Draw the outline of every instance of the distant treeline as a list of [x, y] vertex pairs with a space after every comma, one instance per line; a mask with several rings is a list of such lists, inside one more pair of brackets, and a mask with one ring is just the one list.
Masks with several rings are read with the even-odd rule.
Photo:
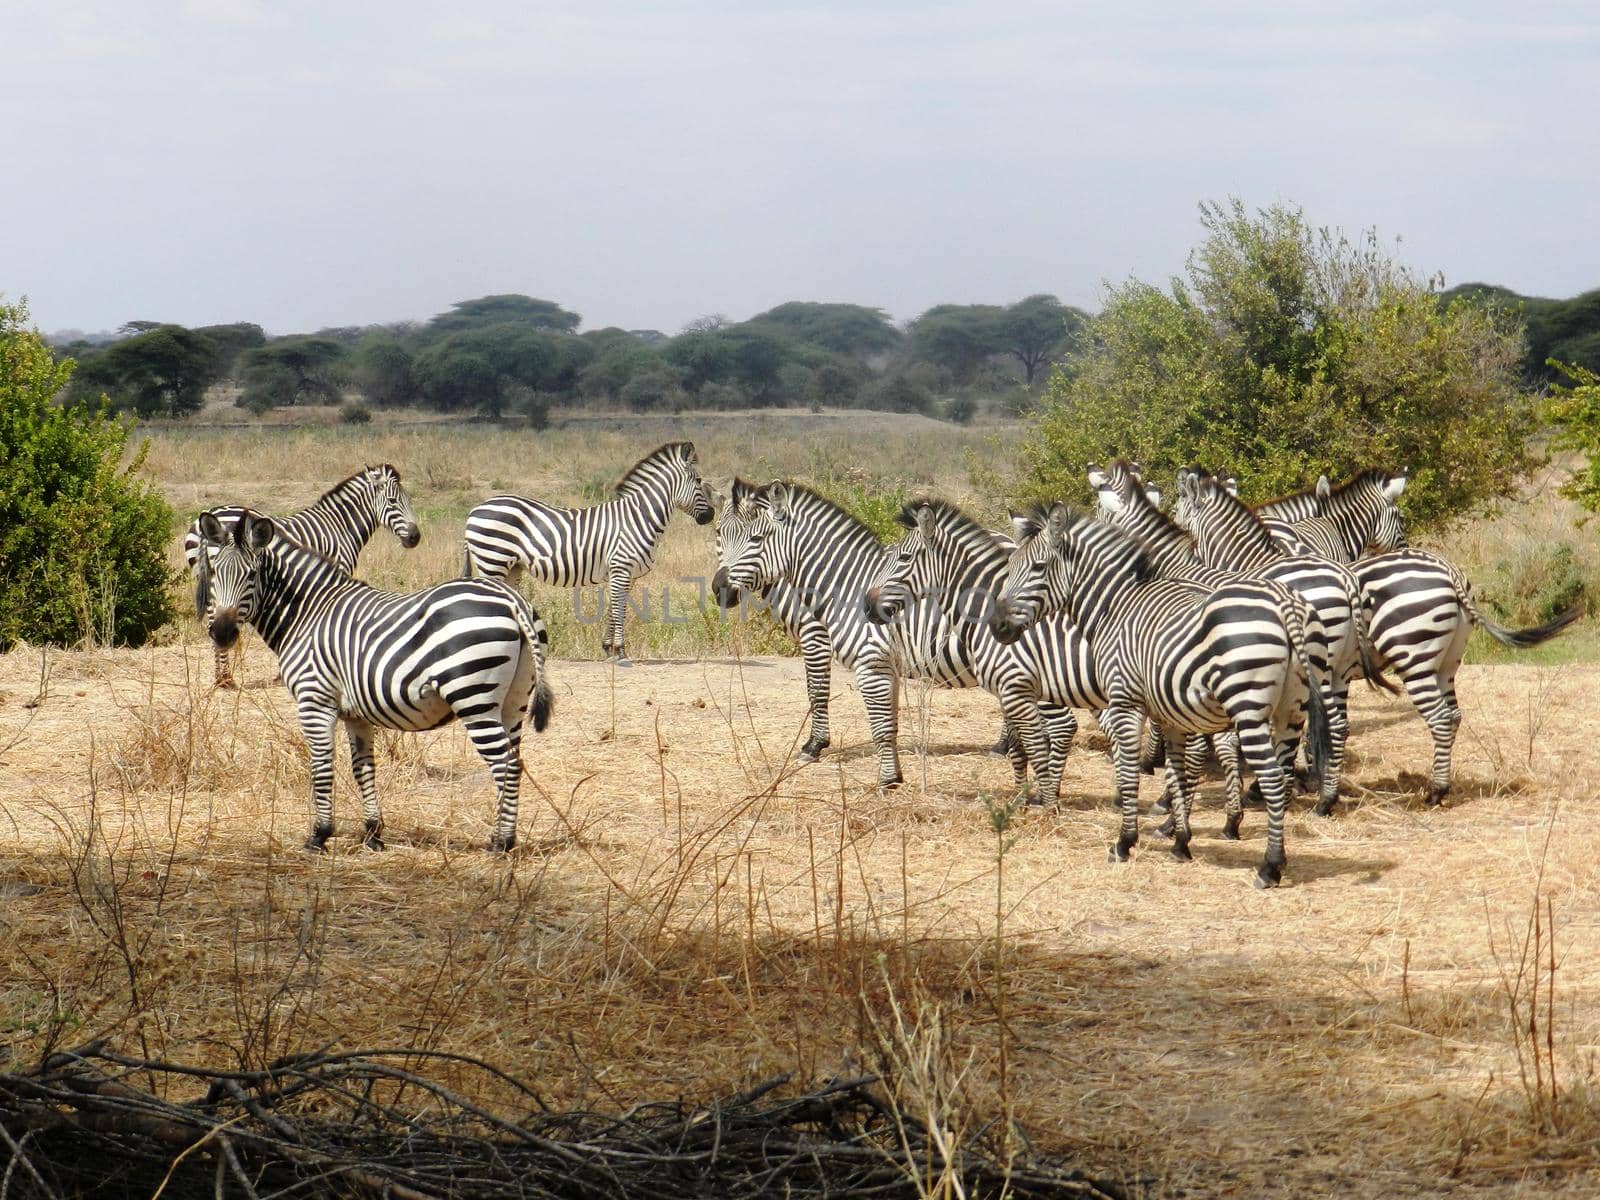
[[1509, 310], [1519, 315], [1525, 327], [1527, 349], [1523, 365], [1524, 378], [1531, 383], [1553, 383], [1563, 379], [1561, 373], [1547, 365], [1550, 359], [1600, 373], [1600, 289], [1592, 290], [1566, 300], [1524, 296], [1501, 286], [1469, 282], [1444, 292], [1441, 299], [1445, 304], [1461, 296]]
[[145, 416], [183, 416], [198, 410], [214, 383], [234, 382], [240, 406], [257, 413], [292, 405], [337, 403], [352, 393], [362, 398], [346, 415], [360, 421], [371, 407], [415, 406], [492, 416], [521, 415], [541, 423], [554, 405], [640, 411], [761, 406], [859, 407], [970, 420], [984, 401], [1019, 407], [1087, 326], [1088, 315], [1048, 295], [1033, 295], [1010, 305], [939, 305], [900, 328], [880, 309], [841, 303], [790, 302], [738, 323], [717, 315], [700, 318], [675, 335], [610, 327], [580, 332], [581, 316], [551, 301], [511, 293], [463, 301], [427, 322], [341, 328], [270, 338], [257, 325], [244, 323], [193, 328], [148, 321], [128, 322], [113, 341], [78, 339], [56, 345], [56, 354], [79, 362], [69, 394], [86, 400], [105, 395], [114, 407]]

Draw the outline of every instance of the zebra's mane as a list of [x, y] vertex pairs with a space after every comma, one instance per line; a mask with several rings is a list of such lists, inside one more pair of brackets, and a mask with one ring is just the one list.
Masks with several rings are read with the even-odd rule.
[[806, 485], [790, 481], [774, 481], [753, 490], [753, 498], [759, 502], [770, 499], [772, 488], [780, 482], [788, 489], [791, 505], [821, 511], [832, 529], [842, 525], [849, 534], [861, 536], [877, 544], [882, 545], [878, 535], [860, 519], [832, 500]]
[[651, 467], [677, 456], [685, 461], [692, 461], [695, 453], [694, 443], [688, 441], [676, 441], [663, 444], [639, 460], [628, 470], [614, 487], [614, 491], [620, 495], [626, 495], [638, 485], [639, 477]]
[[1209, 484], [1209, 493], [1216, 498], [1215, 502], [1226, 515], [1243, 529], [1250, 529], [1250, 536], [1257, 539], [1257, 545], [1251, 548], [1271, 550], [1275, 555], [1282, 555], [1282, 548], [1262, 519], [1252, 508], [1213, 477], [1205, 475], [1197, 479], [1197, 486]]
[[[1381, 488], [1391, 477], [1391, 473], [1379, 468], [1373, 467], [1364, 470], [1331, 488], [1330, 499], [1357, 490], [1363, 485], [1370, 484]], [[1259, 503], [1254, 508], [1266, 508], [1308, 499], [1313, 501], [1317, 500], [1315, 483], [1309, 487], [1286, 493]]]
[[917, 527], [917, 510], [926, 508], [933, 514], [936, 526], [948, 536], [966, 560], [975, 565], [996, 562], [1007, 557], [1011, 550], [995, 531], [984, 526], [959, 506], [940, 498], [908, 502], [897, 517], [898, 523], [909, 530]]
[[1152, 518], [1166, 531], [1192, 545], [1193, 538], [1175, 522], [1170, 514], [1162, 510], [1152, 501], [1131, 464], [1126, 458], [1119, 458], [1112, 461], [1107, 468], [1108, 475], [1120, 470], [1127, 482], [1126, 498], [1128, 505], [1143, 517]]
[[[1068, 509], [1064, 538], [1072, 543], [1074, 556], [1086, 558], [1095, 563], [1112, 566], [1131, 575], [1137, 583], [1152, 578], [1154, 569], [1149, 550], [1141, 540], [1114, 526], [1084, 516]], [[1024, 511], [1023, 518], [1028, 531], [1025, 536], [1032, 539], [1047, 527], [1052, 508], [1042, 505], [1035, 505]]]
[[397, 481], [401, 478], [397, 468], [391, 464], [383, 463], [376, 467], [366, 466], [360, 470], [352, 473], [342, 480], [328, 488], [316, 502], [309, 506], [305, 511], [358, 485], [368, 473], [374, 470], [387, 474], [392, 474]]

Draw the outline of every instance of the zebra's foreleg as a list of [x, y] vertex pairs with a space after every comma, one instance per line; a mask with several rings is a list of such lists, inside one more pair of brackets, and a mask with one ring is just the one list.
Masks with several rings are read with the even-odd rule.
[[[1029, 798], [1029, 804], [1053, 804], [1056, 799], [1057, 782], [1051, 771], [1052, 743], [1042, 718], [1040, 708], [1029, 683], [1017, 681], [1002, 689], [998, 696], [1007, 726], [1015, 732], [1026, 762], [1032, 766], [1035, 786], [1034, 792]], [[1026, 776], [1017, 781], [1022, 791], [1026, 789]], [[1013, 758], [1014, 775], [1017, 761]]]
[[1123, 704], [1115, 704], [1101, 713], [1100, 724], [1110, 738], [1115, 772], [1120, 823], [1118, 840], [1108, 853], [1110, 861], [1127, 862], [1133, 847], [1138, 841], [1138, 806], [1139, 754], [1142, 726], [1142, 713], [1140, 709]]
[[1190, 812], [1193, 797], [1198, 783], [1199, 765], [1205, 754], [1205, 739], [1197, 735], [1189, 736], [1166, 731], [1164, 737], [1168, 780], [1173, 796], [1170, 819], [1163, 830], [1173, 838], [1172, 856], [1180, 861], [1191, 861], [1193, 857], [1188, 845], [1191, 839]]
[[1231, 730], [1213, 735], [1210, 740], [1223, 772], [1225, 792], [1225, 822], [1221, 835], [1226, 840], [1239, 840], [1243, 809], [1243, 778], [1239, 737], [1236, 732]]
[[898, 715], [898, 675], [885, 663], [858, 663], [856, 670], [858, 684], [866, 708], [878, 764], [878, 785], [883, 788], [893, 788], [903, 782], [897, 747]]
[[323, 852], [334, 830], [332, 803], [333, 772], [333, 738], [337, 714], [335, 709], [317, 704], [300, 703], [298, 716], [308, 746], [310, 779], [312, 796], [312, 828], [303, 848], [314, 853]]
[[1462, 717], [1455, 695], [1453, 678], [1445, 683], [1431, 673], [1415, 678], [1405, 678], [1405, 685], [1414, 705], [1428, 727], [1434, 743], [1431, 773], [1425, 800], [1428, 806], [1440, 805], [1451, 787], [1453, 745]]
[[625, 652], [624, 645], [624, 620], [631, 582], [631, 573], [625, 568], [617, 568], [608, 573], [606, 585], [607, 599], [607, 613], [603, 635], [603, 650], [606, 657], [615, 659], [617, 667], [628, 667], [632, 665]]
[[830, 745], [829, 712], [831, 677], [831, 641], [826, 627], [819, 621], [806, 621], [800, 627], [799, 640], [803, 659], [810, 717], [810, 737], [801, 749], [799, 757], [802, 763], [815, 762], [820, 758], [822, 751]]
[[364, 831], [363, 844], [367, 849], [380, 851], [385, 848], [382, 838], [383, 822], [375, 786], [375, 769], [373, 749], [373, 731], [370, 723], [358, 717], [344, 716], [343, 721], [349, 745], [352, 772], [360, 791], [364, 817]]
[[1058, 799], [1064, 763], [1076, 736], [1078, 725], [1072, 707], [1046, 704], [1040, 704], [1040, 710], [1046, 724], [1050, 742], [1050, 776], [1054, 782]]

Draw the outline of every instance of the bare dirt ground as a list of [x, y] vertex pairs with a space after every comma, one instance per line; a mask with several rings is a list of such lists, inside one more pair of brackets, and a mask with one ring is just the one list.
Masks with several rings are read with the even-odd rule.
[[[987, 694], [907, 691], [901, 712], [906, 787], [879, 794], [863, 711], [848, 677], [836, 677], [833, 746], [821, 764], [796, 770], [788, 757], [803, 738], [804, 696], [797, 660], [553, 664], [558, 710], [548, 733], [527, 739], [520, 849], [507, 860], [483, 852], [492, 808], [488, 776], [457, 729], [379, 741], [389, 851], [374, 855], [343, 835], [325, 858], [299, 851], [309, 823], [303, 748], [269, 653], [249, 640], [241, 692], [210, 691], [210, 650], [189, 630], [182, 645], [123, 652], [12, 652], [0, 661], [0, 1009], [12, 1065], [98, 1035], [170, 1061], [259, 1063], [308, 1047], [429, 1047], [478, 1054], [532, 1083], [549, 1105], [623, 1110], [642, 1100], [719, 1095], [788, 1070], [800, 1083], [926, 1055], [950, 1098], [945, 1120], [966, 1130], [1009, 1112], [1037, 1150], [1068, 1155], [1087, 1169], [1148, 1181], [1149, 1195], [1593, 1195], [1600, 1190], [1600, 1112], [1593, 1060], [1600, 1043], [1600, 843], [1591, 814], [1600, 774], [1591, 705], [1600, 667], [1465, 667], [1455, 792], [1441, 811], [1419, 805], [1430, 743], [1408, 704], [1357, 690], [1345, 811], [1319, 820], [1302, 800], [1290, 822], [1286, 886], [1260, 894], [1248, 882], [1262, 849], [1263, 815], [1248, 813], [1243, 843], [1221, 842], [1216, 783], [1205, 786], [1193, 865], [1171, 862], [1149, 830], [1132, 865], [1108, 865], [1110, 769], [1094, 738], [1079, 738], [1058, 810], [1018, 812], [1002, 860], [986, 802], [1009, 796], [1009, 769], [987, 755], [998, 713]], [[359, 828], [359, 803], [342, 762], [335, 802], [341, 835]], [[1539, 966], [1523, 948], [1538, 905]]]

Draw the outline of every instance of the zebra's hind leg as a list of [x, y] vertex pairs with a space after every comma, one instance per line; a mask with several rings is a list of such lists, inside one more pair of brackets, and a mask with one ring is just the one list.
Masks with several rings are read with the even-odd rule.
[[1235, 721], [1239, 729], [1241, 749], [1256, 777], [1267, 805], [1268, 821], [1267, 848], [1264, 860], [1257, 869], [1253, 884], [1258, 890], [1279, 886], [1286, 861], [1284, 842], [1284, 822], [1287, 800], [1287, 783], [1268, 720], [1236, 717]]
[[1189, 848], [1191, 838], [1190, 815], [1192, 800], [1198, 783], [1199, 765], [1205, 754], [1205, 740], [1201, 737], [1165, 732], [1167, 777], [1174, 797], [1169, 819], [1160, 832], [1173, 838], [1171, 854], [1178, 861], [1192, 861], [1193, 855]]
[[989, 752], [992, 757], [1009, 758], [1012, 748], [1015, 743], [1015, 735], [1008, 723], [1003, 720], [997, 741], [992, 745]]
[[606, 584], [607, 598], [607, 614], [603, 636], [603, 648], [606, 658], [615, 658], [615, 665], [619, 667], [631, 667], [632, 663], [627, 657], [624, 647], [624, 619], [631, 581], [631, 574], [626, 568], [609, 573]]
[[521, 765], [519, 743], [496, 714], [483, 714], [463, 721], [469, 738], [478, 754], [488, 766], [495, 786], [497, 803], [495, 820], [487, 848], [492, 853], [510, 852], [516, 845], [516, 827]]
[[1329, 742], [1328, 758], [1319, 786], [1319, 799], [1314, 811], [1318, 816], [1329, 816], [1338, 804], [1345, 746], [1348, 735], [1348, 681], [1338, 681], [1330, 691], [1326, 702]]
[[1014, 779], [1022, 792], [1027, 788], [1025, 769], [1018, 773], [1019, 760], [1032, 767], [1035, 788], [1027, 801], [1031, 804], [1053, 804], [1057, 797], [1059, 779], [1051, 773], [1052, 743], [1030, 683], [1018, 681], [1007, 686], [998, 694], [1006, 724], [1016, 733], [1018, 748], [1012, 755]]
[[1243, 784], [1242, 759], [1238, 734], [1230, 730], [1213, 735], [1210, 741], [1223, 772], [1225, 793], [1225, 821], [1221, 836], [1226, 840], [1239, 840], [1243, 811]]
[[376, 793], [372, 725], [359, 717], [345, 716], [343, 720], [350, 751], [352, 772], [360, 791], [364, 817], [364, 831], [363, 844], [368, 850], [380, 851], [385, 848], [382, 838], [383, 821]]
[[298, 706], [298, 717], [308, 746], [310, 779], [312, 794], [312, 828], [304, 847], [308, 852], [319, 853], [325, 851], [327, 842], [334, 832], [332, 808], [333, 764], [333, 732], [337, 717], [335, 708], [315, 702], [301, 702]]

